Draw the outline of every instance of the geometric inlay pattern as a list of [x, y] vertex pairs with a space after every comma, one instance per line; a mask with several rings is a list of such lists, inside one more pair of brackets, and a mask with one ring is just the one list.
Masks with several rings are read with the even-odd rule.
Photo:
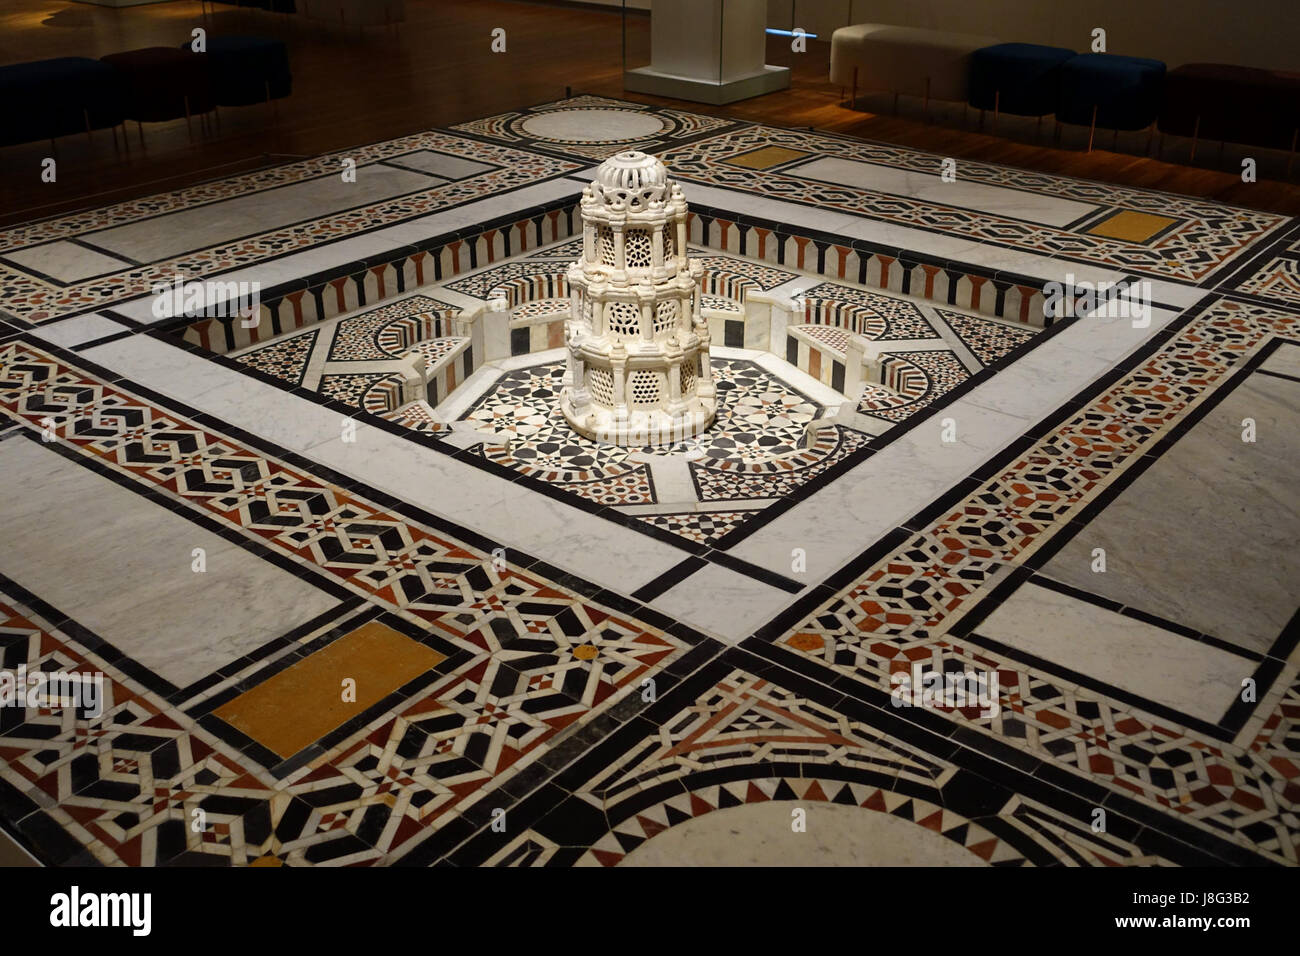
[[1280, 862], [1296, 863], [1300, 852], [1300, 755], [1296, 735], [1298, 685], [1290, 687], [1253, 737], [1240, 745], [1211, 740], [1010, 659], [947, 637], [962, 616], [987, 593], [989, 580], [1026, 559], [1191, 410], [1270, 336], [1294, 336], [1300, 318], [1274, 309], [1219, 299], [1190, 321], [1174, 337], [926, 529], [905, 542], [818, 609], [781, 641], [836, 672], [887, 690], [890, 674], [923, 661], [934, 670], [997, 670], [1001, 689], [999, 714], [987, 718], [970, 708], [946, 711], [951, 718], [1161, 808], [1171, 810]]
[[[134, 267], [114, 274], [59, 287], [0, 265], [0, 285], [5, 288], [5, 310], [34, 324], [150, 293], [156, 283], [170, 284], [176, 276], [194, 279], [283, 256], [367, 230], [409, 220], [577, 169], [576, 163], [435, 131], [428, 131], [349, 150], [345, 155], [359, 167], [415, 151], [432, 150], [494, 167], [461, 180], [436, 184], [416, 193], [371, 202], [360, 208], [330, 213], [306, 221]], [[147, 220], [158, 216], [277, 187], [337, 175], [343, 154], [328, 155], [118, 204], [13, 227], [0, 232], [0, 250], [12, 251], [42, 242], [74, 238], [83, 232]]]
[[940, 309], [936, 311], [962, 341], [981, 364], [987, 367], [1035, 336], [1039, 330], [1032, 327], [1028, 328]]
[[956, 386], [969, 379], [971, 374], [951, 350], [886, 353], [881, 354], [882, 371], [892, 390], [868, 384], [858, 406], [860, 412], [896, 422], [904, 420], [932, 403]]
[[[2, 634], [6, 665], [16, 653], [39, 663], [58, 642], [71, 649], [63, 668], [103, 671], [113, 683], [105, 716], [92, 721], [32, 714], [14, 731], [9, 710], [0, 742], [4, 778], [25, 793], [35, 787], [67, 799], [45, 812], [101, 863], [163, 862], [186, 851], [246, 864], [268, 855], [283, 862], [389, 862], [412, 849], [572, 726], [582, 725], [686, 651], [688, 645], [516, 567], [498, 565], [491, 554], [454, 540], [152, 404], [21, 341], [0, 345], [0, 413], [36, 433], [47, 427], [60, 444], [109, 468], [133, 486], [169, 498], [177, 511], [193, 510], [346, 588], [455, 650], [457, 666], [415, 696], [385, 724], [364, 728], [277, 781], [258, 765], [70, 639], [10, 608]], [[212, 828], [201, 835], [188, 832], [189, 809], [210, 804]], [[26, 729], [34, 719], [65, 739]]]
[[798, 167], [771, 170], [759, 176], [730, 162], [736, 157], [769, 146], [811, 151], [821, 157], [934, 175], [934, 154], [834, 135], [761, 126], [744, 126], [667, 150], [659, 156], [684, 184], [699, 183], [981, 242], [1153, 276], [1198, 282], [1239, 255], [1244, 249], [1287, 221], [1285, 217], [1193, 198], [1152, 192], [963, 160], [962, 181], [997, 186], [1090, 204], [1102, 208], [1124, 208], [1178, 219], [1178, 224], [1149, 244], [1128, 242], [909, 196], [805, 178]]
[[[669, 449], [624, 448], [575, 436], [554, 403], [564, 371], [562, 363], [537, 365], [503, 373], [494, 386], [461, 417], [494, 436], [475, 450], [490, 460], [553, 483], [601, 504], [633, 505], [657, 502], [647, 467], [637, 461], [638, 455], [692, 452], [691, 469], [708, 468], [724, 477], [779, 473], [794, 488], [809, 471], [838, 446], [833, 438], [806, 449], [800, 447], [805, 429], [821, 412], [823, 408], [749, 360], [712, 360], [719, 399], [718, 423], [697, 439]], [[706, 532], [697, 518], [692, 527], [679, 521], [649, 521], [696, 541], [703, 532], [710, 536], [723, 532], [722, 522], [734, 522], [745, 515], [712, 518]], [[742, 493], [742, 482], [726, 498], [773, 498], [773, 482], [756, 482]]]
[[311, 353], [320, 334], [317, 328], [304, 333], [290, 337], [237, 357], [236, 361], [296, 385], [301, 385]]
[[1300, 304], [1300, 260], [1278, 257], [1267, 263], [1239, 284], [1234, 291], [1252, 294], [1296, 304]]
[[[571, 799], [497, 852], [490, 861], [498, 865], [618, 865], [625, 856], [676, 825], [728, 808], [770, 801], [789, 801], [806, 807], [815, 816], [817, 803], [835, 803], [891, 815], [938, 834], [974, 855], [972, 861], [1001, 866], [1048, 865], [1146, 865], [1163, 862], [1138, 852], [1132, 845], [1051, 813], [1015, 794], [973, 819], [961, 811], [966, 782], [951, 765], [919, 753], [866, 724], [852, 720], [778, 684], [738, 668], [725, 674], [711, 687], [579, 787]], [[1051, 844], [1040, 839], [1044, 828], [1055, 831]]]
[[931, 339], [940, 337], [916, 304], [905, 299], [830, 282], [822, 282], [803, 293], [805, 312], [804, 321], [813, 324], [834, 326], [862, 335], [871, 340]]

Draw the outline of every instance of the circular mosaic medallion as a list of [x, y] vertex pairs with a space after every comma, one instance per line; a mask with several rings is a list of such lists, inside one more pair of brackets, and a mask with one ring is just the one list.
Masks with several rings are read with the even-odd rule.
[[562, 143], [599, 142], [621, 142], [643, 139], [662, 133], [667, 127], [666, 122], [658, 116], [640, 111], [608, 108], [556, 110], [527, 117], [518, 124], [522, 132], [537, 139]]
[[661, 831], [632, 850], [619, 864], [625, 866], [701, 865], [786, 867], [792, 860], [813, 861], [819, 866], [980, 866], [988, 865], [954, 837], [924, 828], [915, 822], [866, 808], [817, 802], [808, 814], [817, 824], [806, 833], [794, 832], [790, 825], [792, 801], [772, 801], [722, 809], [693, 818]]

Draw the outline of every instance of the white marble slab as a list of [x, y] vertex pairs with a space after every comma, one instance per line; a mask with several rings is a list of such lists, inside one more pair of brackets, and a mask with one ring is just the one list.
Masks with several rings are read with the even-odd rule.
[[743, 499], [726, 499], [694, 502], [690, 504], [653, 504], [616, 506], [616, 510], [629, 515], [652, 515], [699, 512], [715, 512], [721, 509], [732, 511], [760, 511], [778, 502], [780, 498], [747, 498]]
[[[1183, 310], [1188, 309], [1209, 294], [1209, 290], [1198, 286], [1144, 277], [1143, 281], [1150, 282], [1152, 301]], [[1238, 257], [1231, 260], [1229, 271], [1238, 267], [1242, 260]], [[1254, 247], [1258, 247], [1263, 240], [1257, 240]]]
[[381, 230], [382, 234], [397, 245], [411, 244], [455, 230], [479, 226], [492, 219], [522, 211], [567, 197], [576, 197], [581, 190], [565, 178], [539, 182], [507, 192], [501, 193], [425, 216]]
[[699, 456], [686, 454], [648, 454], [641, 452], [633, 452], [628, 456], [630, 461], [645, 463], [649, 469], [656, 496], [660, 504], [689, 509], [700, 500], [690, 470], [690, 461]]
[[4, 253], [0, 257], [16, 265], [21, 269], [30, 270], [60, 282], [72, 283], [88, 278], [110, 274], [132, 268], [132, 263], [66, 240], [52, 242]]
[[[618, 865], [626, 867], [836, 867], [984, 867], [990, 865], [958, 843], [907, 819], [860, 807], [819, 801], [766, 801], [714, 811], [688, 820], [663, 831], [633, 849]], [[793, 808], [803, 808], [805, 831], [795, 831], [791, 825]]]
[[[815, 584], [839, 569], [888, 532], [901, 525], [1015, 439], [1026, 429], [1025, 419], [959, 400], [816, 492], [732, 548], [727, 553], [778, 573], [789, 574], [792, 548], [802, 548], [806, 554], [808, 583]], [[944, 442], [944, 419], [951, 419], [956, 427], [954, 442]]]
[[1113, 367], [1113, 360], [1064, 347], [1049, 348], [1054, 343], [1049, 340], [1008, 368], [999, 372], [968, 395], [969, 404], [992, 409], [1022, 419], [1026, 428], [1041, 419]]
[[1081, 317], [1041, 346], [1036, 352], [1047, 349], [1046, 355], [1058, 354], [1058, 349], [1067, 349], [1115, 362], [1136, 350], [1177, 318], [1181, 312], [1153, 306], [1142, 315], [1136, 315], [1130, 306], [1130, 316], [1120, 315], [1118, 307], [1112, 306], [1110, 315], [1090, 314]]
[[[335, 437], [306, 451], [307, 456], [413, 505], [474, 530], [500, 546], [514, 547], [603, 587], [630, 594], [682, 561], [685, 552], [558, 500], [550, 498], [464, 462], [359, 422], [353, 443]], [[630, 560], [614, 560], [615, 555], [635, 556]]]
[[[260, 295], [264, 295], [265, 291], [341, 265], [352, 263], [389, 253], [403, 246], [382, 232], [375, 232], [323, 244], [304, 251], [207, 277], [218, 282], [257, 283]], [[164, 298], [162, 316], [154, 314], [155, 299], [151, 295], [114, 308], [117, 312], [144, 323], [153, 324], [172, 318], [171, 301]], [[188, 282], [202, 277], [185, 276]]]
[[732, 211], [744, 210], [745, 214], [786, 224], [847, 235], [849, 228], [862, 221], [852, 214], [819, 209], [803, 205], [690, 181], [689, 177], [680, 177], [689, 203], [693, 206], [707, 206]]
[[64, 348], [73, 348], [84, 343], [127, 331], [128, 327], [116, 321], [97, 314], [88, 314], [41, 325], [32, 330], [32, 334], [38, 338]]
[[414, 169], [451, 180], [459, 180], [495, 168], [488, 164], [477, 162], [437, 151], [425, 149], [391, 158], [388, 163]]
[[556, 348], [518, 355], [509, 356], [492, 363], [502, 371], [511, 371], [543, 364], [548, 364], [565, 360], [568, 354], [566, 348]]
[[666, 121], [653, 113], [614, 109], [583, 108], [579, 109], [550, 111], [529, 116], [521, 122], [521, 129], [530, 136], [561, 141], [616, 142], [656, 136], [666, 129]]
[[[15, 439], [0, 443], [0, 464], [11, 487], [40, 489], [40, 495], [11, 493], [0, 497], [0, 521], [8, 545], [0, 550], [0, 571], [176, 685], [185, 686], [337, 605], [336, 599], [305, 581], [263, 560], [154, 501], [144, 498], [32, 441]], [[197, 574], [192, 567], [196, 547], [205, 551], [206, 571]]]
[[[546, 497], [444, 454], [338, 413], [154, 339], [136, 336], [86, 351], [90, 359], [205, 413], [236, 425], [279, 446], [295, 451], [410, 503], [472, 529], [502, 545], [518, 548], [603, 586], [630, 593], [681, 561], [684, 552], [564, 503]], [[636, 562], [611, 562], [610, 554], [636, 553]], [[343, 425], [353, 420], [352, 440], [346, 440]]]
[[1022, 586], [978, 627], [978, 634], [1205, 721], [1218, 723], [1241, 690], [1241, 681], [1254, 671], [1253, 661], [1087, 602], [1031, 583]]
[[228, 383], [243, 382], [253, 391], [255, 385], [278, 392], [274, 387], [259, 383], [238, 371], [224, 367], [196, 354], [144, 335], [135, 335], [88, 349], [81, 353], [89, 360], [119, 373], [154, 390], [183, 401]]
[[152, 262], [341, 211], [431, 188], [438, 184], [423, 173], [376, 164], [358, 166], [355, 182], [345, 182], [340, 173], [254, 193], [87, 234], [96, 245], [143, 262]]
[[[1046, 575], [1256, 652], [1267, 653], [1300, 604], [1300, 510], [1295, 493], [1300, 484], [1300, 438], [1294, 425], [1300, 414], [1300, 383], [1256, 373], [1218, 404], [1073, 538], [1043, 569]], [[1256, 442], [1242, 441], [1244, 419], [1255, 421]], [[1106, 572], [1093, 572], [1093, 551], [1105, 550]]]
[[84, 351], [86, 357], [178, 401], [243, 428], [283, 448], [298, 452], [341, 436], [350, 417], [229, 368], [151, 338], [139, 335]]
[[982, 212], [1001, 217], [1021, 219], [1062, 228], [1096, 210], [1095, 205], [963, 179], [959, 172], [953, 181], [945, 182], [940, 174], [942, 157], [935, 155], [935, 172], [927, 173], [835, 157], [824, 157], [783, 169], [780, 175], [836, 184]]
[[1300, 377], [1300, 347], [1285, 345], [1280, 347], [1261, 364], [1261, 369], [1285, 375]]
[[[489, 219], [528, 209], [575, 193], [573, 185], [563, 180], [549, 180], [372, 232], [319, 244], [309, 249], [240, 268], [206, 276], [184, 276], [188, 280], [219, 278], [223, 282], [259, 283], [263, 291], [341, 266], [384, 255], [442, 234], [480, 224]], [[144, 296], [112, 306], [114, 311], [142, 323], [151, 324], [171, 319], [170, 308], [161, 317], [154, 314], [154, 296]]]
[[[650, 602], [650, 606], [706, 632], [731, 645], [737, 644], [795, 600], [796, 596], [716, 564], [709, 564], [677, 584]], [[791, 571], [788, 559], [783, 568], [774, 569], [788, 575]]]

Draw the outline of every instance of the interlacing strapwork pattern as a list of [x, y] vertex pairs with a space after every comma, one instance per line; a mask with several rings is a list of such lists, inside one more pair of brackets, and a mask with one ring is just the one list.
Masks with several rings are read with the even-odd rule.
[[[828, 803], [868, 816], [875, 812], [908, 821], [972, 854], [968, 863], [1000, 866], [1055, 865], [1102, 866], [1168, 864], [1124, 840], [1092, 830], [1087, 822], [1071, 821], [1035, 801], [1016, 795], [973, 819], [952, 807], [963, 803], [960, 793], [975, 782], [948, 762], [927, 755], [782, 685], [747, 671], [709, 665], [718, 675], [714, 684], [579, 787], [574, 799], [598, 811], [600, 823], [585, 830], [579, 825], [566, 828], [566, 852], [576, 863], [613, 866], [673, 826], [719, 811], [780, 801], [787, 804], [772, 815], [788, 820], [788, 807], [803, 807], [812, 818]], [[499, 865], [541, 865], [555, 858], [558, 847], [539, 833], [552, 829], [545, 818], [499, 851], [490, 861]]]
[[[289, 863], [371, 863], [398, 860], [486, 790], [501, 784], [565, 728], [592, 718], [685, 651], [687, 644], [585, 600], [535, 574], [497, 564], [492, 556], [152, 404], [21, 341], [0, 346], [0, 414], [36, 434], [47, 429], [64, 448], [109, 467], [129, 487], [166, 498], [177, 511], [193, 510], [343, 588], [466, 654], [463, 663], [401, 701], [379, 722], [366, 725], [280, 779], [100, 659], [93, 664], [111, 680], [112, 709], [96, 721], [73, 720], [38, 734], [27, 724], [0, 732], [0, 775], [21, 793], [43, 793], [48, 815], [102, 864], [161, 864], [186, 851], [243, 864], [268, 855]], [[87, 659], [71, 638], [50, 636], [22, 644], [28, 650], [66, 645], [71, 665]], [[193, 834], [188, 825], [193, 808], [209, 810], [209, 829]], [[19, 615], [8, 606], [0, 643]]]
[[878, 687], [887, 687], [890, 673], [922, 663], [938, 672], [997, 669], [1001, 685], [1000, 715], [987, 718], [969, 710], [951, 710], [950, 716], [1034, 754], [1193, 820], [1278, 861], [1297, 863], [1300, 837], [1300, 748], [1296, 748], [1297, 686], [1267, 716], [1257, 738], [1240, 746], [1207, 739], [1010, 659], [950, 640], [947, 630], [987, 592], [986, 585], [1008, 567], [1019, 564], [1203, 399], [1272, 335], [1294, 337], [1300, 319], [1274, 309], [1221, 300], [1212, 304], [1148, 359], [1040, 441], [928, 529], [914, 536], [780, 640], [834, 671]]

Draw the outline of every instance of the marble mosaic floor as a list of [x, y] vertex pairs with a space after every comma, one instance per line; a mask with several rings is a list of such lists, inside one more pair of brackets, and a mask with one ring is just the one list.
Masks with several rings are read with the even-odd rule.
[[[774, 351], [718, 346], [713, 370], [720, 383], [721, 419], [701, 440], [670, 449], [620, 449], [573, 436], [555, 404], [563, 371], [563, 349], [550, 348], [561, 329], [547, 319], [567, 313], [568, 299], [551, 297], [550, 285], [579, 252], [580, 240], [564, 240], [379, 305], [320, 322], [231, 353], [235, 360], [281, 382], [375, 412], [418, 431], [458, 432], [455, 440], [472, 455], [571, 494], [575, 503], [612, 516], [635, 516], [632, 527], [662, 530], [700, 545], [721, 546], [728, 534], [757, 520], [769, 505], [792, 500], [809, 481], [862, 452], [870, 437], [881, 435], [1032, 340], [1040, 329], [867, 289], [800, 271], [774, 269], [750, 258], [693, 248], [707, 269], [705, 286], [731, 294], [705, 293], [704, 305], [743, 323], [745, 291], [804, 296], [805, 318]], [[519, 297], [509, 320], [520, 331], [542, 322], [541, 334], [525, 335], [541, 349], [465, 369], [466, 381], [437, 407], [389, 408], [416, 325], [489, 300], [504, 282], [529, 280], [540, 298]], [[881, 356], [898, 368], [904, 391], [870, 383], [852, 400], [797, 366], [800, 341], [806, 357], [844, 358], [850, 328], [880, 345]], [[414, 346], [432, 361], [455, 350], [464, 338], [446, 334]], [[807, 340], [827, 346], [821, 354], [809, 349]]]
[[[1300, 857], [1300, 578], [1296, 424], [1300, 414], [1300, 221], [1214, 203], [966, 162], [945, 182], [941, 156], [586, 96], [0, 232], [0, 672], [102, 674], [102, 707], [8, 700], [0, 709], [0, 826], [44, 864], [225, 865], [1295, 865]], [[723, 399], [719, 423], [690, 448], [608, 449], [566, 434], [552, 406], [576, 200], [594, 163], [625, 147], [659, 153], [687, 191]], [[150, 291], [173, 278], [260, 283], [259, 321], [177, 315]], [[1138, 282], [1151, 301], [1140, 317], [1087, 307], [1090, 288]], [[985, 696], [899, 695], [900, 678], [964, 677]], [[848, 388], [841, 363], [865, 339], [881, 379]], [[763, 339], [754, 316], [795, 300], [801, 317]], [[1075, 308], [1044, 316], [1052, 282]], [[342, 158], [357, 162], [356, 183], [338, 178]]]

